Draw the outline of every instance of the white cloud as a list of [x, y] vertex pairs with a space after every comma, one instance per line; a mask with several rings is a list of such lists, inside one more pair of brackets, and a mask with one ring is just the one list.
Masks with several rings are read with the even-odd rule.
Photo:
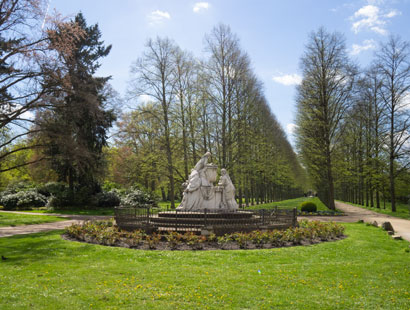
[[152, 101], [152, 100], [151, 96], [147, 95], [140, 95], [138, 98], [138, 100], [142, 103], [148, 103], [148, 102]]
[[362, 7], [354, 13], [354, 15], [350, 18], [353, 22], [352, 27], [353, 32], [357, 34], [359, 32], [363, 30], [369, 30], [382, 35], [386, 35], [388, 33], [386, 29], [387, 20], [401, 14], [401, 12], [397, 10], [391, 10], [387, 13], [384, 13], [379, 7], [373, 4], [377, 4], [377, 1], [369, 1], [370, 4], [366, 5]]
[[286, 86], [297, 85], [301, 84], [302, 80], [302, 77], [297, 74], [281, 74], [283, 75], [274, 76], [272, 77], [273, 81], [274, 81], [281, 84]]
[[286, 126], [287, 133], [290, 135], [293, 135], [295, 131], [295, 130], [297, 127], [297, 125], [293, 123], [288, 123]]
[[367, 40], [365, 40], [361, 43], [363, 44], [354, 44], [352, 45], [352, 49], [350, 53], [352, 55], [357, 55], [363, 51], [374, 49], [376, 48], [376, 44], [375, 40], [371, 39]]
[[171, 17], [169, 13], [165, 11], [164, 11], [157, 10], [152, 12], [147, 16], [150, 25], [156, 25], [161, 23], [166, 20], [170, 19]]
[[195, 3], [195, 4], [193, 8], [193, 12], [198, 13], [201, 11], [206, 10], [210, 7], [210, 4], [207, 2], [199, 2]]

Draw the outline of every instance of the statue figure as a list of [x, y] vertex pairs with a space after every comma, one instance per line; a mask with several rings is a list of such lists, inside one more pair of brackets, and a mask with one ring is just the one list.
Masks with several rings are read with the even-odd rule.
[[217, 187], [213, 185], [217, 178], [217, 166], [207, 162], [212, 154], [208, 151], [196, 164], [192, 170], [187, 181], [182, 184], [183, 190], [183, 197], [181, 203], [177, 208], [178, 210], [189, 211], [198, 211], [206, 209], [210, 210], [223, 209], [236, 210], [238, 209], [238, 205], [235, 200], [235, 188], [225, 168], [221, 170], [221, 176]]
[[238, 205], [235, 199], [235, 188], [226, 169], [221, 169], [221, 176], [218, 185], [222, 187], [223, 187], [222, 200], [222, 205], [226, 208], [231, 210], [235, 210], [238, 209]]
[[186, 184], [186, 187], [183, 193], [183, 198], [180, 204], [177, 209], [187, 211], [200, 209], [202, 208], [203, 200], [201, 189], [201, 186], [212, 186], [206, 178], [205, 172], [207, 168], [208, 160], [212, 153], [208, 152], [203, 155], [192, 170], [187, 181], [183, 184]]

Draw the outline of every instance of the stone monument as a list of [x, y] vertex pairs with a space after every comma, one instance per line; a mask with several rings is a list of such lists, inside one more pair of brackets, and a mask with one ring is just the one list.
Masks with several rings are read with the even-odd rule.
[[211, 211], [214, 210], [225, 210], [234, 211], [238, 209], [238, 205], [235, 199], [235, 188], [226, 169], [222, 169], [220, 178], [217, 186], [213, 186], [217, 179], [217, 172], [218, 166], [207, 162], [211, 156], [211, 152], [206, 152], [192, 170], [187, 181], [182, 184], [184, 189], [182, 202], [177, 208], [177, 210], [188, 211], [200, 211], [206, 209]]

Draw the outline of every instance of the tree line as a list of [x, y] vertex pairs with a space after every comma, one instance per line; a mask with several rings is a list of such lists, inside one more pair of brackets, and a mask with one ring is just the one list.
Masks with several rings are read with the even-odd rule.
[[321, 198], [329, 208], [334, 209], [334, 198], [368, 206], [380, 208], [388, 200], [391, 204], [392, 211], [396, 211], [396, 198], [407, 201], [410, 193], [408, 185], [410, 178], [410, 58], [409, 42], [391, 34], [386, 42], [381, 43], [368, 67], [362, 69], [349, 58], [343, 36], [339, 33], [329, 33], [323, 27], [311, 34], [301, 61], [303, 80], [297, 91], [297, 147], [313, 183]]
[[81, 13], [71, 20], [45, 15], [46, 2], [41, 0], [2, 0], [0, 4], [1, 15], [0, 26], [0, 84], [1, 115], [0, 140], [0, 182], [3, 187], [15, 179], [26, 179], [36, 182], [60, 181], [67, 184], [73, 195], [86, 189], [90, 193], [99, 191], [104, 183], [106, 188], [135, 185], [157, 193], [174, 205], [176, 199], [181, 197], [180, 184], [187, 179], [191, 168], [204, 152], [209, 151], [213, 154], [213, 161], [228, 170], [237, 189], [237, 195], [241, 204], [261, 203], [301, 195], [305, 174], [282, 129], [271, 110], [263, 93], [263, 86], [252, 70], [249, 57], [240, 47], [239, 40], [227, 25], [217, 25], [205, 39], [206, 57], [201, 59], [182, 49], [170, 38], [157, 38], [148, 40], [143, 54], [131, 66], [132, 77], [125, 100], [121, 99], [109, 85], [109, 77], [95, 76], [102, 58], [109, 54], [111, 46], [103, 43], [98, 25], [89, 26]]
[[[131, 109], [120, 119], [118, 134], [116, 138], [116, 149], [112, 151], [111, 177], [116, 183], [138, 182], [153, 191], [160, 190], [163, 200], [169, 199], [173, 205], [175, 195], [181, 197], [180, 184], [188, 179], [190, 170], [205, 152], [210, 151], [213, 155], [213, 161], [228, 170], [237, 190], [237, 194], [240, 204], [248, 204], [266, 202], [302, 194], [305, 180], [304, 172], [282, 129], [271, 110], [263, 93], [263, 86], [252, 70], [249, 57], [240, 47], [239, 40], [227, 25], [219, 24], [205, 38], [206, 59], [199, 59], [176, 45], [171, 39], [158, 37], [147, 41], [145, 52], [131, 67], [133, 77], [129, 87], [128, 95], [131, 101]], [[145, 102], [133, 103], [132, 98], [147, 98]]]

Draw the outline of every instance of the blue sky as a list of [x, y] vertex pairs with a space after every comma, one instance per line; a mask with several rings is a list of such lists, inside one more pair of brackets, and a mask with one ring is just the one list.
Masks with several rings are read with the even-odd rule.
[[345, 36], [347, 49], [354, 61], [358, 64], [364, 66], [370, 62], [379, 42], [385, 41], [389, 34], [397, 34], [406, 40], [410, 40], [410, 0], [361, 0], [357, 1], [305, 0], [224, 0], [195, 1], [173, 0], [50, 0], [50, 11], [55, 9], [64, 15], [72, 17], [81, 10], [89, 24], [98, 23], [105, 43], [114, 45], [110, 55], [103, 60], [98, 75], [112, 75], [111, 85], [121, 94], [125, 94], [131, 64], [142, 54], [146, 40], [157, 35], [170, 37], [182, 48], [191, 51], [198, 57], [206, 57], [203, 46], [204, 35], [220, 22], [228, 24], [240, 39], [242, 49], [249, 54], [256, 74], [264, 84], [266, 97], [272, 110], [287, 133], [290, 134], [294, 122], [295, 102], [295, 86], [300, 81], [299, 62], [310, 32], [324, 26], [329, 32], [338, 31]]

